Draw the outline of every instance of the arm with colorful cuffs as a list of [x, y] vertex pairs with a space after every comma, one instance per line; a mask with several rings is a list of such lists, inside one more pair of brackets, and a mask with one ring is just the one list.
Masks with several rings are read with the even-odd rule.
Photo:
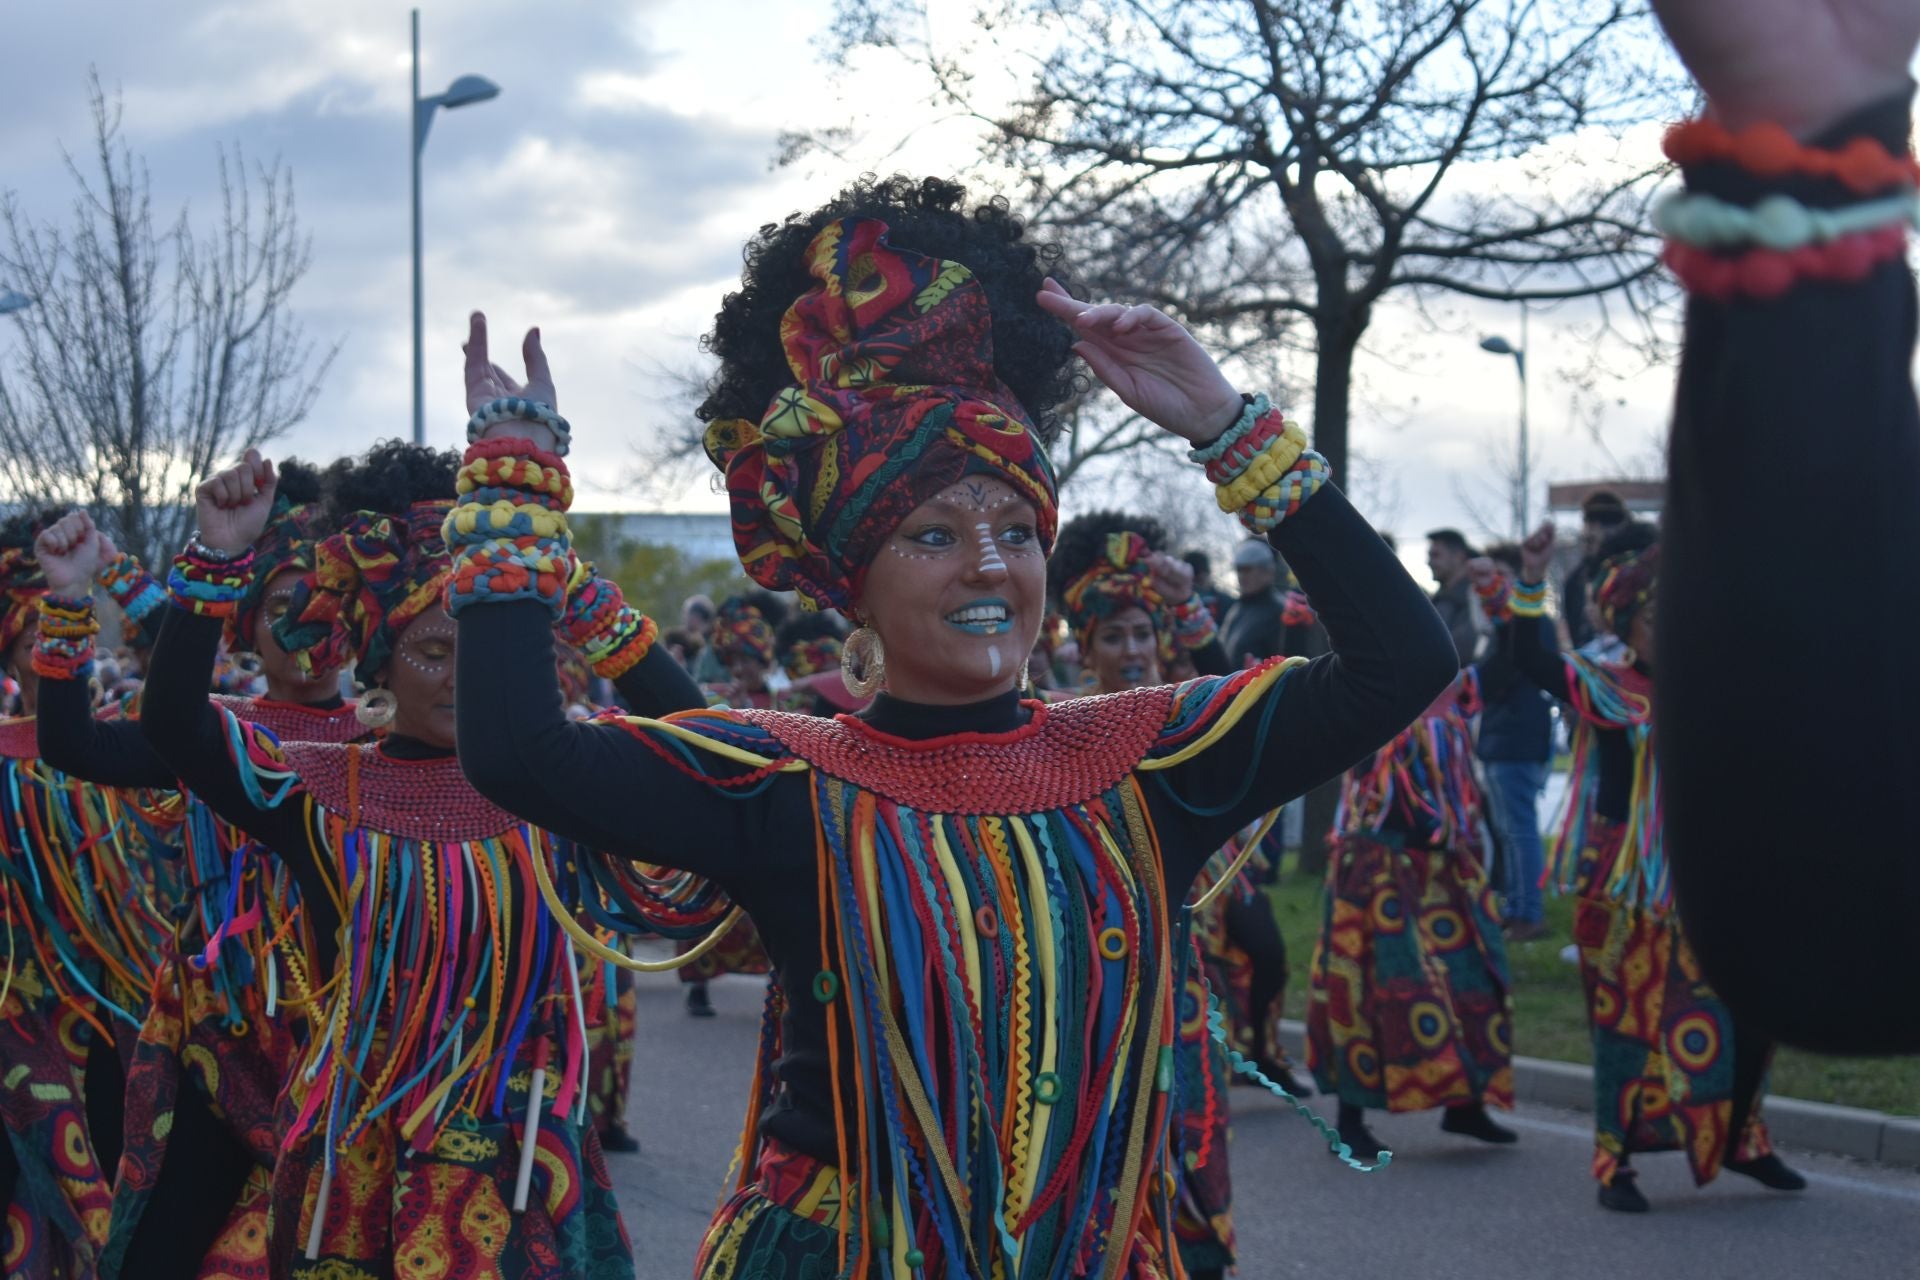
[[257, 804], [255, 796], [278, 794], [283, 778], [249, 775], [251, 765], [236, 759], [228, 734], [229, 716], [211, 703], [207, 695], [222, 630], [222, 620], [168, 607], [143, 686], [140, 732], [172, 775], [208, 807], [278, 854], [296, 876], [320, 946], [330, 953], [339, 922], [333, 880], [312, 826], [303, 791], [297, 783], [272, 805]]
[[[1914, 280], [1904, 253], [1854, 283], [1804, 282], [1772, 301], [1692, 299], [1670, 437], [1670, 501], [1665, 509], [1655, 672], [1667, 838], [1678, 909], [1710, 977], [1740, 1015], [1765, 1023], [1788, 1042], [1839, 1052], [1920, 1052], [1920, 952], [1901, 943], [1920, 910], [1920, 848], [1894, 815], [1920, 769], [1920, 677], [1911, 640], [1920, 627], [1920, 581], [1908, 559], [1920, 544], [1920, 419], [1911, 378], [1916, 326]], [[1866, 586], [1870, 607], [1821, 609], [1821, 654], [1786, 655], [1747, 634], [1756, 601], [1794, 608], [1793, 595], [1849, 582]], [[1784, 188], [1807, 203], [1836, 201], [1835, 184], [1806, 178], [1763, 180], [1728, 164], [1688, 169], [1688, 187], [1743, 206]], [[1898, 158], [1908, 151], [1910, 91], [1859, 111], [1811, 142], [1826, 151], [1869, 137]], [[1755, 554], [1755, 533], [1767, 538], [1767, 554]]]
[[[601, 851], [724, 879], [745, 869], [755, 850], [768, 842], [769, 797], [779, 786], [736, 799], [699, 775], [723, 778], [750, 769], [651, 728], [638, 735], [617, 723], [567, 720], [562, 707], [554, 659], [552, 612], [537, 600], [469, 604], [458, 613], [457, 727], [461, 765], [474, 786], [491, 801], [531, 823]], [[665, 646], [655, 645], [635, 668], [642, 698], [675, 697], [690, 705], [683, 675]]]
[[1454, 645], [1428, 599], [1374, 530], [1330, 484], [1274, 530], [1270, 540], [1292, 566], [1331, 638], [1333, 651], [1293, 669], [1210, 748], [1193, 759], [1159, 774], [1147, 791], [1158, 812], [1186, 836], [1167, 845], [1170, 883], [1183, 886], [1227, 839], [1259, 817], [1348, 768], [1400, 732], [1443, 691], [1459, 670]]

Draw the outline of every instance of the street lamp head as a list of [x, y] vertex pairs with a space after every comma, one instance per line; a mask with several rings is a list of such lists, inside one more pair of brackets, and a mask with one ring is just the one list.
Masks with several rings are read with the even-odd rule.
[[1479, 344], [1482, 350], [1499, 355], [1519, 355], [1519, 350], [1503, 337], [1497, 336], [1491, 336], [1482, 339]]
[[10, 289], [0, 288], [0, 315], [6, 314], [21, 310], [34, 304], [35, 299]]
[[482, 76], [469, 74], [458, 77], [438, 99], [439, 105], [452, 109], [488, 100], [498, 96], [500, 89], [498, 85]]

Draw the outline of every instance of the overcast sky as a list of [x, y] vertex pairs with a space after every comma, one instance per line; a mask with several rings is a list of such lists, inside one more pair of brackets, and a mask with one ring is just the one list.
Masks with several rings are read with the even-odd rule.
[[[871, 60], [852, 79], [823, 69], [815, 49], [830, 0], [464, 0], [423, 13], [422, 91], [433, 94], [462, 72], [485, 73], [504, 88], [498, 100], [437, 116], [425, 158], [427, 417], [430, 442], [456, 445], [464, 420], [459, 348], [469, 308], [488, 311], [502, 363], [517, 371], [517, 337], [530, 323], [542, 326], [591, 509], [627, 509], [653, 498], [620, 483], [676, 411], [657, 369], [692, 366], [696, 341], [737, 269], [739, 245], [755, 226], [817, 201], [873, 154], [775, 171], [771, 168], [778, 130], [882, 111], [889, 125], [926, 110], [911, 79]], [[295, 302], [312, 336], [343, 345], [313, 413], [280, 450], [321, 459], [410, 429], [407, 6], [363, 0], [137, 0], [0, 1], [6, 39], [0, 102], [0, 183], [40, 216], [59, 216], [72, 197], [60, 150], [88, 145], [85, 80], [89, 65], [124, 95], [127, 139], [149, 165], [158, 209], [214, 207], [217, 148], [236, 143], [256, 159], [277, 156], [291, 167], [315, 263]], [[1476, 349], [1483, 331], [1519, 336], [1512, 307], [1442, 308], [1440, 333], [1403, 305], [1381, 307], [1360, 368], [1354, 446], [1380, 466], [1380, 480], [1364, 490], [1375, 518], [1406, 537], [1447, 522], [1481, 532], [1461, 493], [1499, 510], [1483, 470], [1488, 453], [1512, 435], [1519, 401], [1512, 363]], [[1546, 480], [1605, 474], [1607, 457], [1570, 419], [1564, 372], [1585, 366], [1587, 346], [1549, 316], [1532, 325], [1533, 426]], [[1606, 389], [1608, 450], [1627, 463], [1651, 456], [1670, 392], [1670, 376], [1658, 372]], [[946, 127], [883, 165], [949, 173], [967, 157], [966, 135]], [[682, 508], [720, 509], [706, 483], [691, 483], [671, 497]], [[1088, 491], [1068, 499], [1084, 509], [1107, 495]]]

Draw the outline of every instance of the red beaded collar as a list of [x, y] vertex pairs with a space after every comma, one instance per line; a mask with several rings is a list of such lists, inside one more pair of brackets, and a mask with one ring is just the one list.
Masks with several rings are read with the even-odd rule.
[[267, 699], [220, 694], [210, 698], [215, 705], [232, 711], [237, 718], [264, 726], [284, 743], [297, 741], [331, 743], [344, 743], [367, 737], [369, 732], [356, 718], [353, 703], [347, 702], [337, 708], [319, 709]]
[[818, 770], [906, 807], [932, 813], [1012, 815], [1056, 810], [1091, 800], [1121, 781], [1143, 759], [1165, 724], [1177, 686], [1157, 686], [1051, 705], [1032, 700], [1022, 703], [1032, 718], [1020, 728], [1003, 733], [967, 733], [912, 741], [879, 732], [855, 717], [843, 714], [830, 719], [784, 712], [744, 710], [734, 714], [766, 731], [790, 752]]
[[365, 829], [400, 838], [439, 842], [457, 842], [495, 838], [522, 824], [519, 819], [489, 803], [468, 782], [454, 756], [417, 760], [392, 759], [371, 744], [354, 743], [282, 742], [283, 753], [315, 801], [331, 813]]
[[33, 716], [0, 720], [0, 758], [29, 759], [38, 757], [37, 722]]

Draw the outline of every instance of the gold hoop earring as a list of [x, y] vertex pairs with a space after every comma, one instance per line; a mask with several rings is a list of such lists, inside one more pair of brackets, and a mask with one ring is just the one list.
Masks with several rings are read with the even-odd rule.
[[864, 625], [855, 630], [842, 645], [841, 670], [847, 688], [855, 697], [866, 699], [874, 697], [885, 685], [886, 670], [884, 646], [878, 633]]
[[398, 701], [396, 696], [389, 690], [383, 687], [376, 687], [365, 692], [355, 705], [355, 717], [362, 726], [370, 730], [382, 729], [391, 724], [396, 717]]

